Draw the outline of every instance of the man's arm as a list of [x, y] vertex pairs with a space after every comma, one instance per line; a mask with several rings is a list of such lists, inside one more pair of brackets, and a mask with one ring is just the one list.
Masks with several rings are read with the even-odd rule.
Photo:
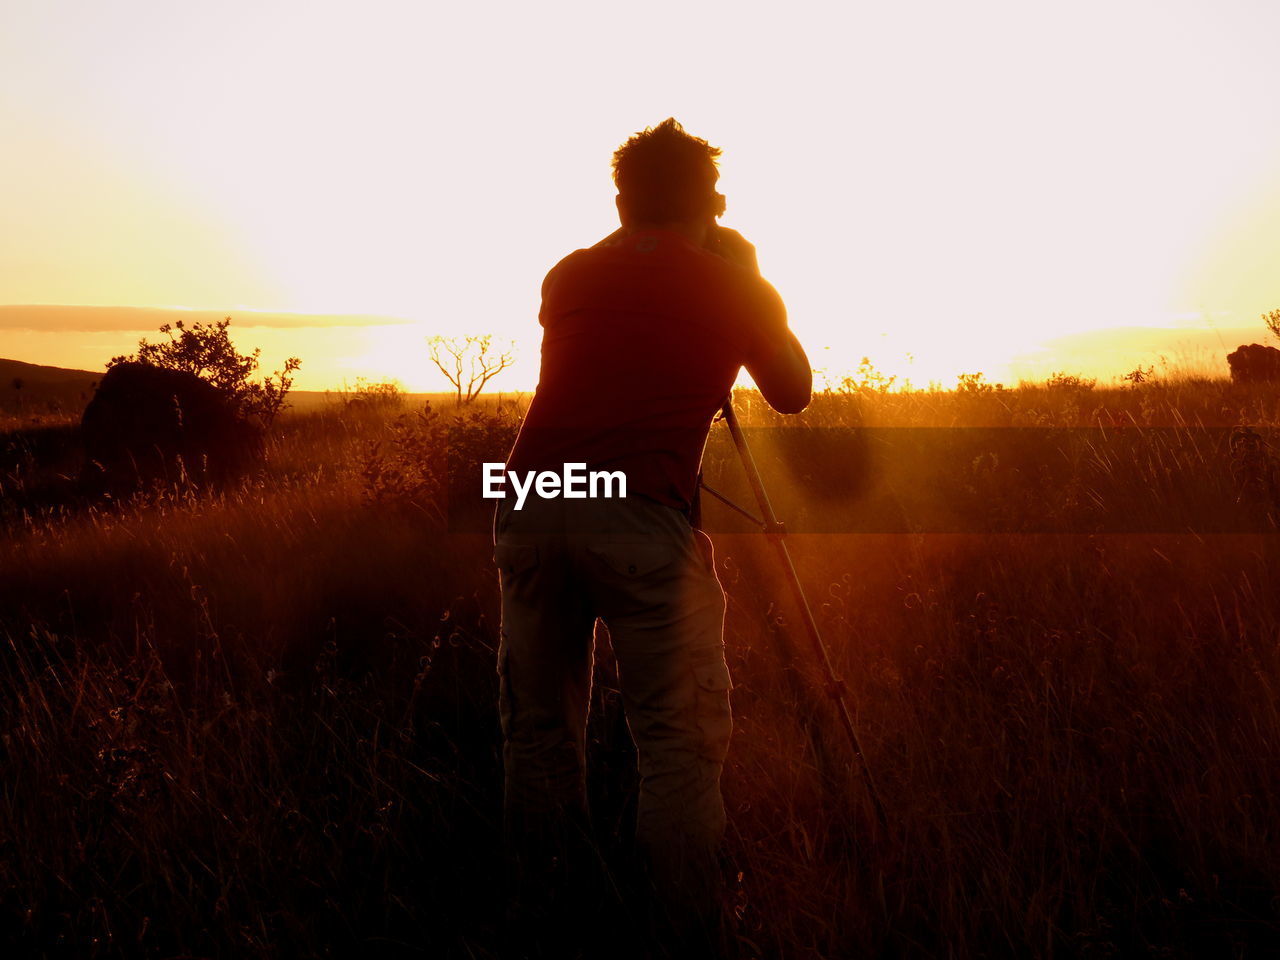
[[812, 376], [810, 364], [801, 345], [793, 332], [784, 327], [784, 341], [781, 345], [748, 363], [746, 367], [767, 402], [777, 411], [784, 414], [795, 414], [805, 410], [811, 398]]
[[[807, 356], [797, 338], [786, 325], [785, 309], [776, 291], [766, 285], [771, 302], [765, 306], [764, 315], [775, 314], [776, 320], [766, 334], [767, 339], [745, 366], [767, 402], [781, 414], [800, 413], [810, 402], [812, 387], [812, 372]], [[708, 237], [708, 248], [722, 257], [747, 269], [756, 276], [760, 275], [754, 246], [736, 231], [717, 226]]]

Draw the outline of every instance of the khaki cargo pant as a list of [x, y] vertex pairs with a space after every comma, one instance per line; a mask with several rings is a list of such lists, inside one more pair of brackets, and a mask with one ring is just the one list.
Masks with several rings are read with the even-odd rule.
[[638, 754], [641, 779], [637, 815], [637, 841], [658, 895], [670, 910], [712, 911], [718, 874], [715, 852], [726, 827], [719, 782], [731, 735], [730, 680], [723, 648], [724, 594], [715, 575], [710, 541], [677, 511], [642, 498], [574, 500], [531, 498], [516, 512], [510, 498], [499, 503], [495, 518], [495, 556], [501, 579], [502, 623], [499, 658], [501, 723], [504, 735], [505, 806], [511, 843], [518, 851], [532, 840], [552, 838], [565, 820], [586, 823], [585, 736], [592, 673], [594, 622], [598, 617], [606, 623], [618, 664], [624, 711]]

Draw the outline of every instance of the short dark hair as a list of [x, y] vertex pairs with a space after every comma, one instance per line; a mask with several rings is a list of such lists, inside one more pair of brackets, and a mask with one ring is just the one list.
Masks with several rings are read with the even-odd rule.
[[612, 162], [614, 183], [630, 216], [638, 221], [655, 223], [693, 219], [711, 211], [718, 171], [715, 163], [721, 151], [704, 140], [688, 134], [674, 118], [668, 118], [659, 124], [634, 135], [615, 151]]

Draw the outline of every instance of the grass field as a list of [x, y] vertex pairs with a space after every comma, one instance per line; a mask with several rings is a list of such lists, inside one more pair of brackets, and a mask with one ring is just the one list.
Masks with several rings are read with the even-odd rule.
[[[727, 640], [736, 724], [725, 784], [730, 894], [744, 957], [1268, 957], [1280, 951], [1280, 626], [1271, 435], [1280, 424], [1280, 392], [1196, 379], [1105, 390], [1068, 379], [999, 391], [976, 379], [950, 391], [886, 392], [870, 379], [821, 396], [786, 428], [749, 393], [737, 401], [782, 515], [794, 521], [793, 554], [855, 708], [855, 719], [890, 818], [887, 831], [872, 830], [863, 791], [805, 657], [788, 653], [795, 617], [765, 544], [718, 506], [705, 507], [729, 604]], [[416, 402], [360, 408], [320, 404], [283, 419], [262, 474], [235, 490], [199, 496], [175, 487], [135, 502], [58, 505], [76, 459], [71, 426], [7, 434], [0, 550], [0, 936], [26, 954], [197, 956], [502, 956], [499, 739], [495, 701], [496, 581], [481, 515], [448, 500], [450, 474], [479, 459], [501, 459], [518, 422], [519, 406], [484, 404], [456, 423], [449, 406], [424, 419]], [[608, 862], [625, 859], [634, 792], [633, 761], [606, 642], [600, 644], [591, 748], [595, 829]], [[705, 463], [711, 485], [746, 499], [731, 451], [717, 426]], [[1253, 454], [1231, 443], [1238, 425], [1257, 430]], [[624, 931], [600, 955], [623, 954]]]

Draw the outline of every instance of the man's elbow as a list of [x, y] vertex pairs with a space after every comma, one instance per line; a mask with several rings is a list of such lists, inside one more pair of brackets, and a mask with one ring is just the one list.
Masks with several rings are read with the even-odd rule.
[[785, 348], [754, 368], [748, 369], [768, 404], [777, 412], [788, 415], [799, 413], [807, 407], [811, 399], [812, 381], [812, 370], [802, 349], [793, 334], [789, 334]]
[[790, 415], [802, 412], [810, 403], [812, 388], [812, 369], [803, 348], [793, 333], [788, 333], [789, 361], [783, 369], [780, 402], [772, 405], [782, 414]]
[[770, 384], [770, 389], [761, 389], [766, 401], [777, 412], [786, 415], [798, 414], [804, 410], [810, 402], [812, 385], [811, 376], [795, 376], [790, 382]]
[[812, 392], [808, 389], [801, 391], [790, 392], [774, 398], [766, 398], [772, 408], [781, 414], [790, 415], [801, 413], [809, 404]]

